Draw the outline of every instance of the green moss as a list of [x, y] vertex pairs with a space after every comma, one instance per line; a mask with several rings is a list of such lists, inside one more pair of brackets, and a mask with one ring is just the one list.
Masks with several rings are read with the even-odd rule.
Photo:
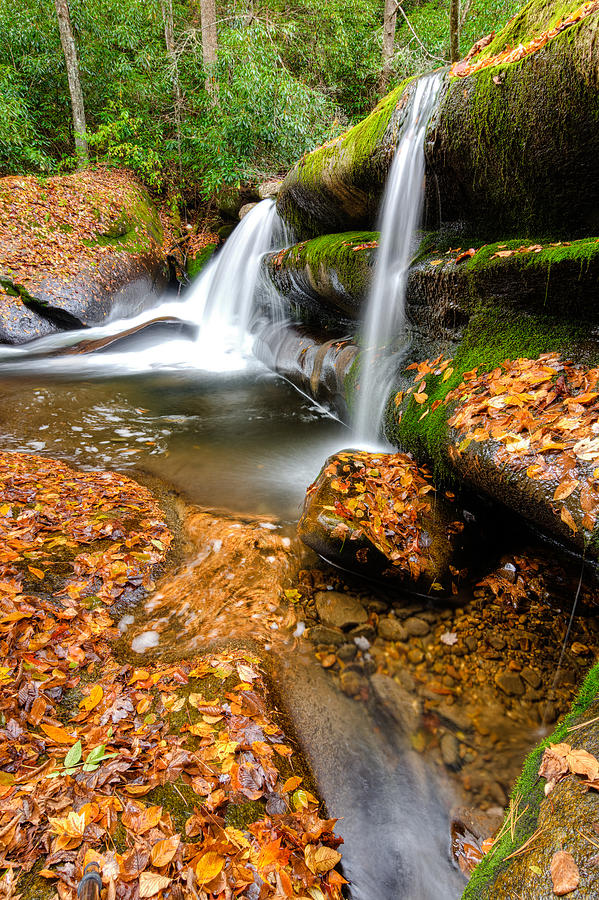
[[530, 0], [506, 25], [495, 37], [477, 58], [477, 60], [488, 59], [509, 48], [524, 44], [555, 26], [560, 20], [564, 19], [576, 11], [581, 5], [579, 0], [567, 0], [557, 3], [552, 0]]
[[380, 101], [370, 115], [348, 131], [331, 142], [307, 154], [297, 165], [298, 179], [305, 184], [315, 184], [319, 182], [325, 170], [329, 170], [339, 165], [357, 167], [369, 161], [383, 137], [393, 114], [406, 87], [412, 79], [407, 79]]
[[225, 815], [225, 825], [229, 827], [234, 827], [242, 831], [247, 831], [249, 825], [264, 818], [266, 814], [265, 805], [264, 801], [258, 800], [238, 804], [230, 803], [227, 808]]
[[209, 244], [196, 254], [188, 257], [187, 260], [187, 273], [189, 278], [193, 279], [199, 274], [209, 261], [216, 249], [217, 245], [215, 244]]
[[[542, 353], [550, 351], [570, 352], [573, 346], [580, 345], [588, 336], [588, 326], [582, 322], [574, 322], [550, 316], [531, 316], [519, 311], [511, 315], [506, 309], [480, 302], [472, 316], [452, 362], [454, 371], [447, 381], [443, 383], [443, 375], [429, 375], [426, 380], [427, 403], [420, 405], [410, 396], [402, 402], [397, 410], [393, 402], [388, 404], [386, 433], [389, 441], [421, 458], [425, 456], [432, 461], [436, 477], [441, 481], [451, 481], [454, 477], [447, 461], [448, 433], [448, 410], [444, 403], [447, 393], [460, 384], [464, 373], [478, 367], [481, 372], [490, 372], [506, 359], [537, 358]], [[413, 373], [408, 372], [399, 389], [413, 385]], [[423, 414], [430, 409], [437, 400], [442, 404], [422, 418]], [[401, 419], [398, 423], [397, 411], [401, 412]]]
[[321, 236], [294, 246], [287, 251], [283, 257], [282, 266], [287, 269], [301, 270], [305, 268], [310, 272], [312, 284], [323, 283], [330, 286], [333, 281], [338, 280], [347, 294], [359, 300], [363, 298], [369, 286], [371, 269], [373, 262], [373, 248], [358, 249], [361, 245], [377, 241], [380, 233], [369, 231], [355, 231], [339, 234]]
[[557, 726], [552, 734], [542, 740], [526, 759], [522, 773], [514, 786], [511, 796], [514, 803], [518, 802], [520, 813], [528, 804], [528, 808], [518, 821], [514, 829], [513, 836], [509, 828], [487, 856], [482, 861], [474, 872], [463, 894], [463, 900], [480, 900], [491, 887], [494, 880], [508, 865], [506, 858], [523, 844], [535, 831], [541, 802], [544, 797], [544, 782], [538, 778], [538, 771], [543, 752], [551, 744], [559, 743], [567, 739], [568, 730], [586, 711], [596, 698], [599, 691], [599, 662], [591, 668], [570, 711]]
[[[484, 268], [493, 267], [502, 268], [509, 259], [509, 264], [524, 268], [538, 268], [549, 269], [553, 265], [568, 261], [575, 261], [580, 263], [580, 269], [581, 275], [588, 268], [589, 264], [599, 256], [599, 237], [590, 237], [568, 242], [548, 243], [541, 251], [517, 254], [506, 258], [492, 258], [496, 253], [502, 250], [516, 250], [521, 247], [537, 243], [529, 238], [514, 239], [485, 245], [478, 249], [475, 255], [463, 264], [466, 271], [474, 273], [478, 272]], [[538, 244], [542, 245], [543, 241], [539, 239]]]

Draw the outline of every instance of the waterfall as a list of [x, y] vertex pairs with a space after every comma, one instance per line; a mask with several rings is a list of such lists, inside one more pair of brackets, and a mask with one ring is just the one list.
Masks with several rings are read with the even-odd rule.
[[372, 285], [367, 302], [362, 334], [363, 351], [360, 357], [359, 388], [354, 416], [354, 429], [357, 439], [363, 442], [375, 440], [380, 435], [389, 387], [408, 344], [405, 310], [405, 297], [408, 268], [413, 255], [416, 232], [420, 222], [424, 196], [424, 142], [427, 124], [434, 109], [442, 81], [441, 73], [421, 77], [415, 84], [406, 119], [388, 178], [380, 214], [380, 238]]
[[[98, 326], [50, 335], [19, 347], [0, 347], [0, 366], [5, 372], [28, 361], [30, 372], [37, 368], [56, 373], [83, 372], [106, 374], [141, 372], [157, 368], [194, 368], [214, 372], [240, 371], [247, 367], [253, 340], [250, 333], [258, 314], [271, 309], [274, 317], [274, 301], [266, 292], [261, 280], [261, 261], [264, 253], [285, 247], [292, 238], [278, 214], [274, 200], [264, 200], [255, 206], [237, 226], [221, 250], [211, 259], [182, 298], [168, 298], [159, 304], [148, 307], [129, 318], [119, 318]], [[197, 334], [194, 340], [175, 334], [157, 342], [151, 338], [149, 326], [165, 320], [172, 322], [172, 331], [177, 332], [177, 323], [186, 326], [188, 332]], [[92, 343], [109, 345], [114, 338], [139, 332], [132, 348], [120, 353], [116, 343], [114, 351], [87, 354], [83, 348]], [[149, 340], [144, 340], [143, 329], [147, 329]]]
[[264, 200], [251, 210], [236, 228], [217, 257], [209, 263], [192, 288], [186, 302], [195, 311], [194, 316], [199, 325], [199, 334], [197, 342], [198, 367], [216, 370], [228, 359], [230, 365], [251, 352], [251, 330], [260, 275], [262, 255], [285, 245], [288, 237], [273, 200]]

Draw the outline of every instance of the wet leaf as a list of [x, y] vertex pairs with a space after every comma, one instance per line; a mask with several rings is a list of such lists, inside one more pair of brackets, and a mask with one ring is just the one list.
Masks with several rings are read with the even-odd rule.
[[69, 733], [61, 727], [50, 725], [43, 723], [40, 727], [51, 740], [58, 744], [63, 744], [72, 745], [77, 741], [77, 737]]
[[142, 872], [139, 881], [139, 898], [146, 898], [153, 897], [161, 891], [168, 887], [172, 880], [171, 878], [152, 872]]
[[323, 846], [317, 847], [313, 845], [307, 845], [304, 850], [305, 861], [307, 866], [313, 874], [317, 875], [326, 873], [335, 867], [341, 859], [341, 854], [332, 848]]
[[196, 876], [200, 885], [206, 884], [218, 875], [223, 868], [225, 862], [224, 857], [215, 851], [208, 851], [198, 858], [196, 865]]
[[553, 855], [550, 866], [550, 871], [553, 887], [554, 894], [558, 896], [564, 896], [574, 891], [578, 887], [580, 880], [580, 873], [572, 855], [566, 851], [560, 850]]
[[179, 835], [173, 835], [154, 844], [151, 850], [151, 861], [153, 865], [159, 868], [168, 864], [173, 858], [180, 844], [180, 839]]

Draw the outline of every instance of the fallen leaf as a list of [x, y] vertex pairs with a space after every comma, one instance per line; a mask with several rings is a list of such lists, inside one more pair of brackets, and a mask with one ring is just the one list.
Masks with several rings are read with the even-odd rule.
[[566, 851], [560, 850], [553, 855], [550, 866], [550, 871], [553, 887], [554, 894], [558, 896], [563, 896], [574, 891], [578, 887], [580, 880], [580, 873], [572, 855]]
[[139, 898], [148, 898], [154, 896], [162, 890], [164, 890], [171, 883], [172, 879], [166, 876], [161, 875], [157, 873], [145, 871], [141, 873], [139, 881]]

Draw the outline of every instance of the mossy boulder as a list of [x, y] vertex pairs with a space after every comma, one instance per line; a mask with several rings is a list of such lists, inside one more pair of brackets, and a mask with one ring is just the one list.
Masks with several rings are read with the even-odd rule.
[[347, 449], [328, 458], [316, 480], [308, 490], [298, 529], [300, 538], [326, 560], [345, 569], [372, 577], [388, 579], [417, 592], [439, 594], [451, 590], [452, 577], [450, 567], [456, 572], [456, 551], [461, 545], [464, 525], [455, 506], [446, 498], [437, 495], [429, 471], [419, 465], [407, 454], [371, 453]]
[[308, 239], [319, 235], [374, 227], [377, 216], [381, 197], [406, 111], [411, 90], [411, 81], [403, 83], [382, 100], [368, 117], [344, 134], [303, 157], [289, 173], [283, 182], [277, 198], [277, 208], [283, 219], [293, 228], [298, 240]]
[[599, 14], [598, 10], [554, 35], [543, 46], [518, 59], [519, 54], [496, 58], [507, 49], [529, 44], [580, 8], [579, 0], [531, 0], [471, 63], [497, 61], [463, 77], [450, 78], [437, 113], [430, 125], [427, 144], [427, 168], [435, 177], [428, 182], [442, 221], [465, 220], [477, 223], [482, 233], [497, 236], [498, 228], [549, 234], [553, 232], [570, 236], [599, 232]]
[[463, 895], [463, 900], [507, 900], [515, 896], [537, 900], [552, 900], [555, 896], [550, 875], [550, 864], [555, 851], [564, 850], [572, 854], [581, 876], [580, 885], [571, 897], [594, 898], [599, 890], [599, 870], [594, 862], [597, 853], [595, 828], [599, 814], [599, 792], [585, 788], [581, 779], [569, 774], [545, 797], [544, 789], [546, 782], [538, 773], [544, 750], [551, 744], [567, 743], [574, 749], [584, 750], [599, 758], [599, 732], [596, 721], [599, 714], [599, 666], [595, 665], [588, 675], [570, 713], [560, 722], [554, 732], [536, 747], [525, 762], [522, 774], [513, 789], [509, 812], [493, 848], [476, 869]]
[[78, 172], [67, 176], [38, 179], [34, 177], [11, 177], [0, 180], [0, 342], [19, 344], [55, 331], [99, 324], [110, 316], [131, 315], [148, 303], [149, 298], [163, 287], [164, 250], [162, 230], [158, 214], [145, 190], [126, 172], [102, 170]]
[[307, 324], [315, 323], [337, 331], [349, 327], [361, 314], [361, 309], [371, 283], [375, 251], [378, 244], [378, 232], [350, 232], [342, 234], [322, 236], [266, 256], [263, 264], [268, 277], [284, 300], [293, 319]]
[[433, 459], [438, 477], [461, 482], [501, 502], [561, 540], [596, 557], [594, 430], [595, 395], [593, 387], [599, 353], [589, 322], [509, 310], [491, 302], [477, 304], [458, 342], [431, 340], [427, 346], [416, 341], [387, 411], [387, 437], [396, 445], [413, 452], [420, 459]]

